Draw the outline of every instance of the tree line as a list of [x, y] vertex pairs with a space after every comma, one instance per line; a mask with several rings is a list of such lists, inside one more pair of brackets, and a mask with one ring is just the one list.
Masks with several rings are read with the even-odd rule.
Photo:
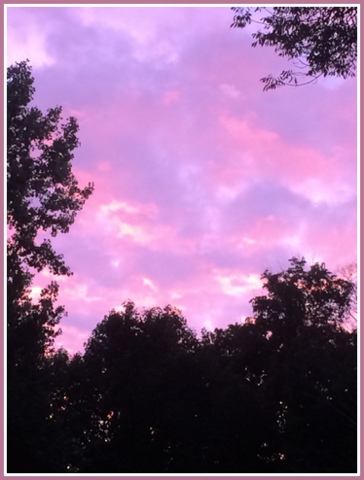
[[7, 244], [7, 345], [6, 356], [7, 418], [6, 435], [7, 473], [355, 473], [357, 462], [357, 331], [346, 327], [355, 300], [355, 283], [331, 273], [322, 262], [308, 266], [304, 259], [292, 258], [287, 269], [277, 273], [266, 271], [262, 275], [265, 293], [252, 299], [253, 315], [244, 322], [198, 334], [189, 327], [181, 311], [169, 305], [164, 308], [139, 309], [131, 300], [126, 301], [122, 312], [110, 311], [95, 328], [85, 345], [85, 351], [72, 356], [65, 350], [53, 346], [65, 308], [56, 305], [59, 284], [52, 282], [42, 291], [38, 303], [31, 299], [30, 290], [35, 273], [46, 267], [54, 274], [72, 275], [62, 256], [54, 250], [50, 238], [40, 239], [39, 232], [48, 233], [50, 237], [67, 232], [94, 189], [93, 183], [81, 189], [72, 172], [73, 152], [78, 145], [78, 123], [73, 117], [63, 123], [61, 107], [50, 109], [44, 114], [31, 104], [34, 93], [34, 79], [28, 61], [10, 66], [7, 72], [7, 216], [9, 232]]

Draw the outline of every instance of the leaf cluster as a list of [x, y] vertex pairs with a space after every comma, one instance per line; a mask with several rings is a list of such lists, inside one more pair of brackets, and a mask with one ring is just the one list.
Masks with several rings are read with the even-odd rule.
[[[344, 78], [355, 76], [357, 53], [357, 7], [273, 7], [270, 11], [266, 8], [233, 7], [234, 17], [231, 27], [244, 28], [252, 23], [256, 23], [263, 26], [252, 34], [254, 40], [252, 46], [272, 46], [280, 57], [286, 57], [294, 62], [296, 70], [284, 70], [277, 78], [270, 75], [261, 79], [264, 84], [264, 90], [274, 89], [283, 85], [296, 86], [314, 82], [321, 76], [336, 76]], [[254, 13], [262, 12], [264, 16], [255, 21]]]
[[40, 243], [36, 242], [42, 232], [49, 232], [53, 238], [59, 232], [66, 233], [93, 190], [92, 183], [81, 190], [72, 171], [73, 150], [80, 145], [77, 137], [78, 127], [76, 119], [71, 117], [64, 124], [61, 117], [62, 109], [58, 107], [48, 110], [45, 115], [36, 107], [29, 106], [35, 90], [33, 84], [34, 80], [28, 62], [21, 62], [9, 67], [7, 74], [7, 221], [11, 234], [8, 242], [10, 250], [22, 259], [22, 263], [39, 271], [47, 266], [56, 274], [70, 274], [69, 268], [65, 265], [62, 255], [57, 255], [53, 249], [49, 238], [43, 239]]

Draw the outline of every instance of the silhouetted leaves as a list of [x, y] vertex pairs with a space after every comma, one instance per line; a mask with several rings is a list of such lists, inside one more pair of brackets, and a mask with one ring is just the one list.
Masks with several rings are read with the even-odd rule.
[[211, 332], [203, 331], [200, 339], [190, 330], [180, 311], [172, 307], [138, 310], [132, 301], [125, 302], [123, 312], [111, 311], [96, 327], [86, 345], [85, 353], [69, 359], [66, 352], [58, 352], [47, 360], [52, 384], [42, 408], [48, 411], [49, 426], [61, 441], [57, 465], [61, 471], [81, 473], [352, 473], [356, 471], [356, 331], [346, 330], [345, 313], [349, 307], [353, 284], [330, 273], [323, 264], [314, 264], [307, 270], [304, 260], [292, 259], [290, 267], [276, 274], [266, 271], [263, 275], [266, 294], [252, 299], [254, 314], [244, 322]]
[[93, 185], [89, 184], [86, 188], [80, 189], [77, 181], [72, 172], [73, 151], [79, 144], [77, 136], [78, 126], [76, 119], [71, 116], [66, 123], [62, 123], [60, 106], [49, 110], [45, 115], [37, 108], [29, 105], [33, 98], [34, 90], [31, 68], [27, 62], [20, 62], [8, 68], [7, 77], [7, 208], [8, 224], [11, 234], [9, 240], [11, 251], [21, 257], [21, 265], [33, 267], [38, 271], [47, 266], [55, 274], [70, 274], [69, 268], [65, 265], [62, 256], [55, 253], [49, 240], [37, 241], [38, 234], [42, 231], [48, 232], [54, 237], [59, 232], [68, 232], [70, 226], [73, 222], [78, 211], [82, 209], [85, 201], [93, 191]]
[[287, 270], [274, 274], [267, 271], [263, 274], [266, 293], [253, 299], [254, 316], [242, 324], [235, 324], [213, 332], [203, 331], [200, 339], [190, 330], [180, 312], [170, 306], [139, 311], [131, 301], [125, 303], [123, 312], [112, 312], [97, 326], [87, 344], [85, 353], [71, 361], [65, 412], [59, 412], [67, 419], [77, 455], [70, 455], [69, 470], [83, 473], [291, 473], [351, 473], [356, 471], [356, 332], [344, 329], [345, 312], [350, 306], [351, 282], [337, 277], [328, 271], [324, 264], [315, 264], [306, 270], [305, 261], [293, 258]]
[[[295, 70], [283, 70], [277, 78], [270, 74], [260, 80], [264, 83], [264, 90], [274, 89], [280, 86], [287, 85], [296, 86], [314, 82], [321, 76], [336, 76], [344, 78], [355, 76], [357, 52], [357, 7], [284, 7], [267, 8], [257, 7], [232, 7], [235, 13], [232, 27], [243, 28], [252, 23], [262, 25], [262, 29], [252, 34], [254, 41], [251, 46], [273, 46], [280, 57], [286, 57], [294, 62]], [[264, 15], [258, 18], [253, 18], [258, 12]]]
[[53, 282], [43, 289], [37, 303], [33, 301], [30, 294], [34, 272], [47, 268], [54, 274], [71, 274], [61, 255], [55, 252], [50, 241], [45, 235], [56, 236], [58, 232], [67, 232], [76, 215], [92, 192], [93, 184], [81, 190], [72, 172], [73, 151], [78, 145], [77, 133], [78, 126], [74, 117], [62, 124], [60, 106], [49, 110], [45, 115], [37, 108], [30, 105], [35, 91], [29, 62], [20, 62], [8, 68], [7, 73], [7, 219], [8, 229], [7, 252], [7, 354], [8, 420], [7, 431], [8, 471], [14, 473], [41, 472], [54, 472], [63, 467], [58, 439], [61, 431], [51, 419], [55, 385], [52, 370], [58, 357], [50, 361], [54, 354], [53, 343], [59, 331], [56, 327], [64, 313], [64, 307], [55, 307], [58, 294], [58, 284]]

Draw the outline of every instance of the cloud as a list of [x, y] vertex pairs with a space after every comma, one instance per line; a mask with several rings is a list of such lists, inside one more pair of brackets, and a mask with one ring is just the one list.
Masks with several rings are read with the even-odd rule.
[[82, 352], [84, 343], [88, 340], [90, 332], [86, 330], [70, 325], [62, 324], [62, 331], [61, 335], [56, 338], [55, 342], [55, 346], [57, 349], [63, 347], [72, 355], [76, 354], [78, 352]]
[[55, 64], [56, 60], [49, 52], [47, 48], [47, 28], [38, 29], [36, 24], [32, 21], [33, 17], [30, 15], [27, 22], [24, 22], [24, 17], [17, 15], [19, 11], [15, 6], [8, 6], [7, 13], [8, 22], [7, 27], [7, 66], [11, 65], [22, 60], [29, 59], [33, 67], [50, 67]]
[[[270, 49], [253, 49], [247, 32], [229, 28], [233, 15], [229, 7], [139, 7], [73, 7], [13, 7], [8, 12], [8, 48], [12, 58], [29, 54], [40, 59], [33, 64], [36, 90], [35, 103], [43, 109], [62, 104], [65, 116], [75, 115], [79, 121], [81, 146], [75, 153], [74, 170], [81, 187], [94, 180], [95, 191], [79, 214], [69, 234], [57, 236], [53, 241], [56, 251], [62, 252], [75, 275], [61, 281], [60, 300], [69, 312], [64, 324], [75, 329], [73, 348], [81, 348], [84, 337], [111, 308], [120, 308], [124, 300], [131, 298], [139, 306], [164, 306], [169, 303], [180, 306], [190, 325], [195, 328], [224, 326], [251, 314], [250, 299], [260, 292], [259, 276], [267, 268], [274, 270], [284, 268], [292, 255], [306, 255], [309, 261], [321, 259], [331, 268], [356, 259], [356, 89], [354, 80], [263, 93], [259, 78], [282, 70], [287, 64]], [[35, 288], [51, 279], [44, 276], [33, 284]], [[71, 342], [71, 329], [65, 329], [65, 342]]]
[[246, 275], [229, 271], [224, 271], [220, 269], [215, 269], [213, 272], [217, 281], [220, 285], [223, 292], [227, 294], [240, 297], [244, 293], [254, 290], [262, 288], [262, 283], [259, 276], [255, 274]]
[[236, 98], [240, 97], [241, 93], [238, 88], [234, 85], [228, 84], [221, 84], [220, 87], [221, 91], [227, 96], [229, 97]]

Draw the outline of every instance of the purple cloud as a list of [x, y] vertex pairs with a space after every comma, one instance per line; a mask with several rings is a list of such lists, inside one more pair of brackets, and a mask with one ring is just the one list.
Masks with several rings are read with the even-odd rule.
[[[273, 270], [284, 268], [292, 255], [305, 255], [308, 261], [323, 260], [333, 269], [356, 260], [356, 107], [356, 80], [324, 80], [314, 86], [263, 93], [259, 79], [266, 74], [279, 71], [287, 65], [271, 49], [252, 49], [248, 32], [229, 28], [233, 15], [228, 7], [112, 7], [8, 7], [7, 64], [29, 58], [33, 66], [36, 90], [35, 103], [44, 110], [62, 104], [65, 116], [73, 115], [79, 120], [81, 146], [75, 154], [74, 168], [81, 185], [94, 180], [95, 192], [79, 215], [69, 234], [56, 238], [54, 243], [75, 273], [73, 277], [60, 280], [60, 301], [70, 313], [63, 321], [61, 342], [72, 351], [79, 349], [99, 320], [113, 308], [120, 308], [123, 301], [131, 297], [139, 307], [163, 306], [169, 303], [180, 307], [193, 328], [225, 326], [251, 314], [249, 300], [260, 291], [259, 275], [267, 268]], [[34, 294], [50, 279], [44, 271], [35, 281]]]

